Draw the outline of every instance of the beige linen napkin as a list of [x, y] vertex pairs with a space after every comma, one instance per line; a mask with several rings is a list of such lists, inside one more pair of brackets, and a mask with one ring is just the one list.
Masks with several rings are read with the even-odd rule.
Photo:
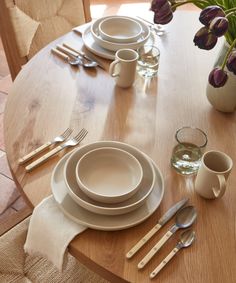
[[31, 217], [27, 236], [26, 241], [24, 247], [25, 252], [31, 255], [40, 255], [45, 257], [49, 260], [62, 272], [63, 267], [63, 263], [66, 263], [67, 255], [67, 248], [72, 239], [77, 235], [83, 232], [87, 227], [76, 223], [71, 220], [66, 216], [62, 213], [52, 195], [42, 201], [38, 206], [36, 206]]

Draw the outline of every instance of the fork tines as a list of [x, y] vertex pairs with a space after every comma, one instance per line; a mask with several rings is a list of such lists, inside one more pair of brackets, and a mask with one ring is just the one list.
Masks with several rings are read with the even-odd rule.
[[78, 142], [79, 142], [84, 139], [84, 138], [88, 133], [88, 131], [87, 130], [83, 128], [73, 139], [77, 141]]

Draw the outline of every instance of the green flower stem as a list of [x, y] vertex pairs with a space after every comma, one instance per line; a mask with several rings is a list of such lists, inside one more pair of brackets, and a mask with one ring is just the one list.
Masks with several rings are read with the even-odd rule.
[[236, 7], [235, 10], [228, 13], [227, 12], [225, 17], [227, 18], [234, 14], [236, 14]]
[[184, 5], [188, 3], [194, 3], [192, 4], [198, 3], [207, 5], [205, 4], [210, 4], [206, 1], [202, 0], [196, 0], [198, 1], [194, 0], [188, 0], [184, 2], [180, 2], [175, 4], [171, 6], [171, 8], [175, 8], [174, 9], [180, 6]]
[[226, 13], [234, 11], [236, 11], [236, 10], [235, 6], [234, 8], [229, 9], [225, 11]]
[[223, 70], [227, 62], [227, 60], [231, 52], [235, 46], [236, 44], [236, 37], [233, 42], [227, 52], [225, 57], [221, 68], [223, 69], [221, 70]]

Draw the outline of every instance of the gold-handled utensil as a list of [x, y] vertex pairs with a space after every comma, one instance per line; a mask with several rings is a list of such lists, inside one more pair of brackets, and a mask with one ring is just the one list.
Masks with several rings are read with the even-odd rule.
[[141, 269], [148, 263], [159, 250], [165, 243], [178, 229], [183, 228], [187, 228], [191, 226], [194, 222], [196, 220], [197, 214], [196, 209], [192, 206], [186, 206], [179, 211], [176, 216], [176, 222], [168, 231], [158, 242], [148, 253], [138, 264], [138, 268]]
[[57, 143], [63, 142], [64, 141], [69, 137], [73, 130], [69, 128], [67, 128], [62, 134], [56, 137], [51, 141], [47, 142], [34, 150], [28, 154], [18, 160], [18, 161], [19, 164], [23, 164], [34, 157], [38, 154], [45, 150], [49, 147]]
[[73, 147], [79, 144], [85, 137], [88, 133], [89, 132], [85, 129], [82, 129], [76, 136], [70, 139], [64, 143], [58, 146], [41, 157], [27, 166], [25, 168], [27, 172], [31, 171], [32, 170], [45, 162], [51, 157], [55, 155], [59, 152], [65, 148], [69, 147]]
[[180, 239], [176, 246], [166, 257], [150, 274], [150, 277], [151, 279], [155, 277], [162, 269], [177, 253], [180, 249], [188, 247], [194, 242], [195, 238], [195, 232], [192, 230], [190, 229], [185, 231], [180, 235]]
[[78, 55], [82, 56], [82, 57], [90, 62], [92, 62], [98, 66], [102, 68], [103, 68], [97, 61], [88, 56], [82, 51], [80, 51], [74, 48], [68, 44], [66, 43], [61, 44], [68, 49], [72, 51]]
[[188, 198], [185, 198], [174, 205], [161, 217], [156, 225], [136, 244], [130, 250], [126, 255], [126, 258], [130, 258], [134, 256], [147, 242], [156, 232], [160, 230], [162, 226], [163, 226], [174, 216], [176, 212], [182, 208], [188, 201]]
[[64, 46], [58, 44], [56, 47], [58, 50], [64, 53], [69, 56], [74, 60], [78, 62], [78, 64], [82, 65], [83, 66], [88, 68], [92, 68], [98, 66], [98, 63], [94, 61], [89, 61], [87, 60], [82, 56], [76, 52], [73, 51], [69, 49]]

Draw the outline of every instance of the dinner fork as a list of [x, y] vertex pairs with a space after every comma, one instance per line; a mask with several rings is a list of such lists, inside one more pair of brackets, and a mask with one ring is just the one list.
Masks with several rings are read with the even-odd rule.
[[35, 156], [46, 149], [50, 146], [54, 144], [62, 142], [66, 140], [70, 135], [73, 131], [72, 129], [68, 128], [62, 133], [62, 134], [56, 137], [51, 141], [47, 142], [34, 150], [28, 154], [18, 160], [18, 163], [21, 164], [22, 164], [33, 158]]
[[85, 137], [88, 133], [89, 132], [85, 129], [82, 129], [76, 136], [70, 139], [69, 140], [53, 149], [38, 159], [27, 166], [25, 168], [27, 172], [31, 171], [32, 170], [36, 167], [40, 165], [53, 156], [62, 150], [68, 147], [73, 147], [79, 144]]

